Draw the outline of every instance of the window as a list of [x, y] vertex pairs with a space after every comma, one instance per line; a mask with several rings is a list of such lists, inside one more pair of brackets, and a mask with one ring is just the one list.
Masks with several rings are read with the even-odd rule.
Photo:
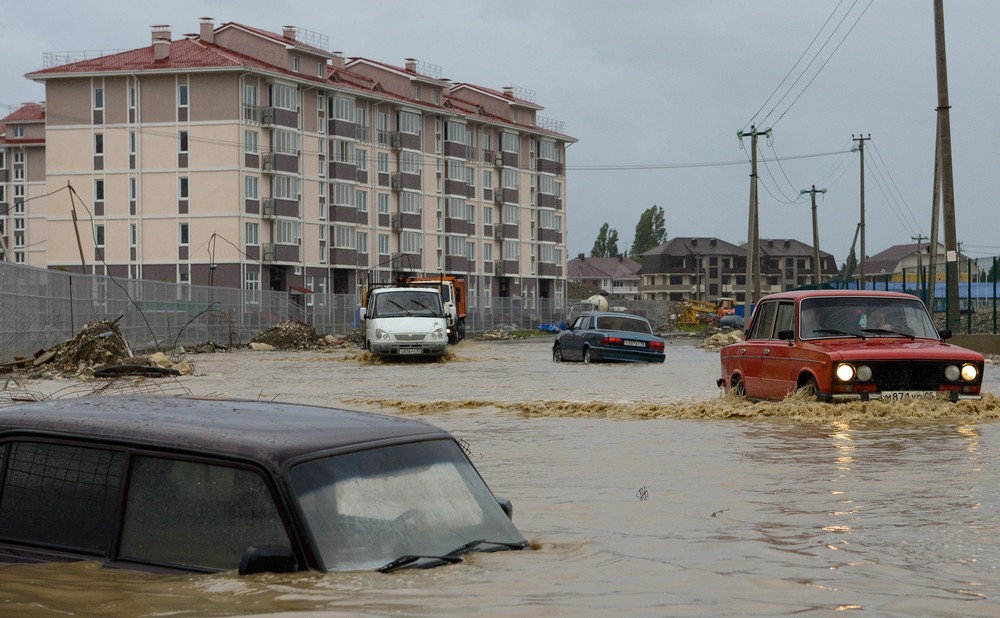
[[447, 253], [448, 255], [465, 257], [467, 254], [466, 240], [464, 236], [449, 236], [448, 238]]
[[129, 200], [137, 200], [137, 180], [134, 176], [129, 179]]
[[131, 247], [137, 247], [137, 225], [133, 223], [129, 227], [129, 239]]
[[367, 255], [368, 251], [368, 234], [365, 232], [357, 232], [356, 239], [356, 249], [358, 253], [363, 255]]
[[519, 174], [516, 169], [508, 168], [503, 169], [503, 188], [518, 189], [519, 187]]
[[404, 231], [401, 235], [401, 250], [403, 253], [418, 254], [422, 252], [421, 236], [420, 232], [408, 231]]
[[493, 211], [492, 207], [488, 206], [483, 206], [482, 221], [484, 225], [493, 225], [493, 216], [492, 218]]
[[486, 263], [492, 261], [492, 252], [493, 246], [489, 243], [483, 243], [483, 258]]
[[248, 292], [246, 296], [247, 303], [254, 304], [259, 303], [260, 293], [260, 273], [248, 271], [245, 276], [245, 288]]
[[299, 179], [293, 176], [278, 174], [274, 180], [274, 197], [282, 199], [297, 200], [299, 192]]
[[412, 174], [421, 174], [421, 156], [419, 153], [411, 151], [403, 151], [400, 155], [400, 171]]
[[299, 72], [300, 68], [300, 60], [299, 56], [291, 56], [291, 63], [290, 67], [293, 72]]
[[367, 163], [367, 151], [362, 149], [356, 149], [356, 165], [357, 169], [363, 171], [367, 171], [368, 168]]
[[460, 143], [466, 143], [466, 127], [464, 124], [450, 120], [445, 125], [445, 141]]
[[95, 110], [103, 110], [104, 106], [103, 88], [99, 87], [94, 89], [93, 94], [93, 101]]
[[259, 224], [248, 222], [245, 227], [246, 237], [246, 245], [251, 246], [255, 246], [259, 245]]
[[188, 153], [188, 131], [180, 131], [178, 135], [179, 141], [179, 153]]
[[400, 111], [398, 114], [398, 124], [400, 132], [416, 135], [420, 135], [420, 124], [421, 118], [419, 114], [406, 111]]
[[259, 135], [257, 131], [249, 130], [244, 131], [244, 152], [250, 154], [258, 154], [259, 150]]
[[509, 239], [503, 241], [503, 260], [515, 260], [519, 259], [519, 249], [520, 245], [518, 240], [514, 239]]
[[278, 129], [274, 131], [273, 146], [273, 150], [280, 153], [294, 155], [298, 154], [299, 147], [298, 134], [292, 131], [282, 129]]
[[539, 261], [545, 263], [552, 263], [557, 264], [561, 262], [561, 256], [562, 252], [555, 245], [545, 244], [539, 245]]
[[188, 85], [184, 84], [180, 84], [178, 87], [178, 107], [188, 107]]
[[503, 206], [503, 222], [506, 224], [517, 225], [519, 222], [519, 210], [518, 206], [508, 204]]
[[25, 154], [23, 150], [15, 150], [14, 153], [13, 160], [14, 164], [24, 163], [25, 159]]
[[0, 448], [0, 457], [8, 447], [10, 451], [2, 489], [3, 500], [0, 504], [0, 526], [6, 539], [76, 549], [103, 554], [107, 553], [114, 529], [115, 511], [124, 468], [124, 457], [122, 452], [57, 444], [22, 442]]
[[358, 190], [355, 194], [355, 203], [356, 207], [359, 212], [368, 212], [367, 196], [367, 192]]
[[560, 152], [555, 143], [551, 141], [543, 140], [539, 142], [539, 158], [559, 162], [561, 159]]
[[334, 98], [334, 114], [336, 119], [353, 123], [356, 119], [355, 104], [355, 100], [338, 96]]
[[274, 239], [277, 244], [298, 244], [301, 237], [301, 225], [299, 221], [283, 220], [278, 219], [275, 223], [274, 230]]
[[377, 156], [377, 171], [380, 173], [389, 173], [389, 158], [387, 153], [380, 152]]
[[179, 177], [179, 186], [178, 191], [179, 195], [179, 199], [184, 200], [189, 199], [189, 179], [186, 177]]
[[94, 180], [94, 201], [99, 202], [103, 201], [105, 196], [104, 191], [104, 180]]
[[416, 192], [404, 191], [401, 195], [401, 202], [400, 211], [406, 213], [421, 214], [421, 194]]
[[130, 130], [128, 138], [128, 151], [129, 155], [135, 155], [137, 146], [137, 137], [136, 132]]
[[519, 139], [517, 134], [506, 132], [501, 132], [501, 141], [502, 151], [506, 152], [517, 153], [519, 152]]
[[[120, 555], [122, 559], [231, 570], [238, 567], [244, 550], [251, 545], [272, 544], [290, 546], [282, 521], [266, 483], [260, 475], [248, 470], [181, 460], [137, 456], [130, 467], [129, 494], [122, 524]], [[185, 479], [199, 479], [196, 484]]]
[[96, 133], [94, 136], [94, 152], [95, 156], [100, 156], [104, 154], [104, 142], [102, 133]]
[[189, 223], [179, 223], [179, 246], [187, 246], [189, 243]]
[[245, 176], [245, 199], [255, 200], [259, 199], [259, 179], [255, 176]]
[[353, 249], [355, 240], [355, 229], [353, 226], [341, 225], [333, 225], [334, 231], [334, 247], [340, 248]]
[[352, 185], [340, 182], [336, 182], [334, 185], [334, 204], [346, 206], [355, 206], [354, 200], [355, 194], [354, 186]]
[[298, 107], [298, 92], [296, 88], [291, 86], [276, 83], [271, 85], [271, 102], [272, 106], [279, 108], [293, 111], [297, 111]]
[[389, 214], [389, 195], [381, 193], [377, 195], [378, 207], [378, 214]]
[[542, 209], [544, 210], [539, 210], [539, 225], [542, 229], [561, 230], [561, 218], [555, 211]]
[[468, 212], [469, 208], [466, 202], [460, 198], [448, 198], [448, 209], [447, 216], [450, 218], [465, 220], [469, 218], [469, 214]]
[[377, 243], [378, 241], [378, 255], [389, 255], [389, 235], [385, 234], [378, 234]]
[[356, 136], [359, 141], [368, 141], [367, 109], [358, 107], [360, 108], [356, 108], [355, 122], [356, 126]]
[[332, 153], [336, 161], [344, 163], [356, 164], [355, 146], [355, 142], [339, 139], [334, 141], [334, 152]]
[[94, 226], [94, 238], [96, 247], [105, 247], [105, 225], [99, 224]]

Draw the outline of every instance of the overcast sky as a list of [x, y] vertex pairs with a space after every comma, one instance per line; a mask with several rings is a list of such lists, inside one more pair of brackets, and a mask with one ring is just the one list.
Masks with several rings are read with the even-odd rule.
[[[640, 214], [654, 204], [665, 208], [667, 236], [714, 236], [738, 245], [747, 239], [750, 140], [736, 137], [754, 121], [773, 136], [758, 143], [761, 158], [760, 227], [761, 237], [812, 241], [810, 203], [798, 193], [812, 185], [829, 190], [819, 198], [820, 246], [842, 262], [847, 257], [860, 215], [860, 159], [851, 136], [865, 134], [866, 246], [868, 255], [930, 233], [937, 97], [933, 0], [679, 0], [602, 2], [573, 0], [315, 2], [232, 1], [139, 3], [110, 0], [99, 3], [60, 1], [6, 5], [4, 37], [0, 37], [0, 106], [44, 100], [44, 88], [22, 76], [41, 67], [43, 52], [128, 49], [149, 45], [151, 24], [170, 24], [175, 38], [198, 31], [199, 17], [212, 16], [217, 24], [233, 21], [278, 32], [286, 23], [328, 36], [329, 49], [401, 66], [409, 56], [442, 67], [442, 77], [498, 89], [510, 85], [532, 90], [546, 117], [563, 122], [567, 133], [580, 140], [567, 151], [567, 223], [569, 256], [589, 251], [603, 222], [618, 230], [622, 251], [630, 245]], [[1000, 0], [944, 0], [958, 239], [971, 257], [1000, 255], [997, 181], [1000, 176], [1000, 70]]]

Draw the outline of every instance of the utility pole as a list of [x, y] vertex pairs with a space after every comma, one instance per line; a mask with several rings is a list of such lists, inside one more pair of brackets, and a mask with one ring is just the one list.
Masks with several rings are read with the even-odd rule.
[[[916, 289], [917, 287], [918, 297], [920, 293], [920, 285], [922, 270], [921, 250], [920, 245], [921, 241], [929, 238], [918, 233], [918, 235], [910, 239], [916, 241], [917, 245], [917, 266]], [[905, 291], [905, 278], [903, 283]]]
[[940, 118], [937, 119], [935, 135], [935, 155], [934, 176], [932, 194], [932, 212], [929, 245], [929, 257], [928, 278], [930, 282], [926, 302], [933, 318], [936, 291], [938, 251], [939, 245], [939, 233], [938, 229], [940, 218], [941, 143]]
[[814, 184], [810, 190], [800, 190], [800, 195], [808, 193], [811, 194], [814, 258], [814, 282], [818, 287], [821, 283], [821, 268], [819, 242], [819, 236], [817, 214], [816, 193], [826, 194], [827, 189], [816, 189]]
[[934, 0], [937, 87], [938, 93], [938, 124], [940, 133], [941, 159], [941, 175], [943, 227], [946, 258], [946, 291], [947, 307], [946, 328], [951, 328], [952, 324], [959, 325], [960, 311], [958, 293], [958, 264], [959, 254], [957, 246], [950, 124], [950, 108], [948, 91], [943, 6], [943, 0]]
[[757, 174], [757, 137], [763, 135], [770, 138], [771, 130], [757, 131], [755, 125], [751, 125], [750, 133], [746, 134], [741, 130], [736, 134], [740, 140], [747, 136], [751, 137], [752, 165], [751, 175], [747, 246], [747, 260], [745, 298], [746, 317], [749, 318], [750, 311], [756, 301], [760, 296], [761, 285], [760, 276], [760, 261]]
[[865, 233], [865, 195], [864, 172], [864, 142], [871, 140], [870, 133], [867, 138], [860, 134], [855, 138], [853, 134], [851, 139], [858, 142], [858, 150], [860, 154], [860, 221], [859, 225], [860, 237], [859, 276], [859, 289], [865, 289], [865, 266], [866, 256]]

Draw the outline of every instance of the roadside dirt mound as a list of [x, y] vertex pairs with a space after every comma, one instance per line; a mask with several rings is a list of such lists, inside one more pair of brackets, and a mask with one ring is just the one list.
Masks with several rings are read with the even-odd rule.
[[312, 326], [295, 320], [286, 320], [256, 335], [250, 340], [250, 344], [265, 344], [275, 349], [287, 351], [298, 350], [310, 350], [322, 347], [325, 343]]
[[133, 355], [120, 330], [114, 322], [104, 320], [88, 323], [70, 339], [52, 349], [54, 353], [51, 363], [56, 370], [65, 373], [78, 373], [97, 367], [125, 364]]

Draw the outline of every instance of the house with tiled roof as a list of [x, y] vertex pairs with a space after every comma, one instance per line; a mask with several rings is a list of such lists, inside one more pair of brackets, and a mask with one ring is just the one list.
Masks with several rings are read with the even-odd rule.
[[[713, 301], [721, 297], [730, 297], [741, 303], [745, 301], [747, 256], [746, 245], [736, 245], [714, 237], [676, 237], [642, 254], [640, 293], [643, 300], [698, 300]], [[816, 268], [813, 248], [799, 241], [790, 239], [761, 239], [761, 285], [762, 295], [814, 283]], [[821, 251], [819, 269], [821, 281], [827, 281], [838, 274], [835, 258], [830, 254]]]
[[[865, 280], [879, 283], [887, 280], [897, 282], [905, 280], [912, 283], [918, 280], [918, 272], [931, 266], [930, 246], [928, 242], [893, 245], [880, 252], [870, 256], [865, 261]], [[935, 279], [940, 282], [945, 281], [947, 263], [945, 245], [939, 242], [936, 249], [935, 264]], [[958, 257], [960, 264], [965, 264], [967, 258], [959, 253]], [[967, 273], [959, 269], [959, 275], [965, 280]]]
[[44, 103], [29, 102], [17, 107], [0, 120], [0, 260], [23, 264], [28, 262], [27, 256], [39, 242], [44, 242], [44, 215], [46, 204], [46, 179], [45, 134], [46, 110]]
[[639, 299], [640, 263], [621, 255], [614, 257], [589, 257], [581, 254], [567, 262], [568, 279], [570, 282], [579, 283], [592, 288], [600, 288], [613, 298], [627, 300], [634, 300]]
[[66, 207], [27, 206], [40, 216], [38, 241], [19, 255], [29, 265], [121, 277], [245, 288], [251, 302], [259, 289], [359, 293], [367, 281], [390, 281], [409, 273], [445, 273], [466, 277], [471, 297], [518, 296], [526, 303], [565, 297], [566, 147], [576, 141], [557, 123], [538, 115], [542, 108], [527, 91], [456, 84], [442, 77], [440, 68], [408, 58], [402, 67], [332, 51], [325, 36], [288, 25], [276, 32], [233, 22], [217, 25], [203, 17], [198, 32], [174, 39], [168, 25], [153, 26], [149, 46], [108, 54], [46, 54], [44, 67], [26, 76], [45, 85], [44, 182], [49, 204], [66, 203], [57, 193], [70, 187], [80, 204], [78, 218]]

